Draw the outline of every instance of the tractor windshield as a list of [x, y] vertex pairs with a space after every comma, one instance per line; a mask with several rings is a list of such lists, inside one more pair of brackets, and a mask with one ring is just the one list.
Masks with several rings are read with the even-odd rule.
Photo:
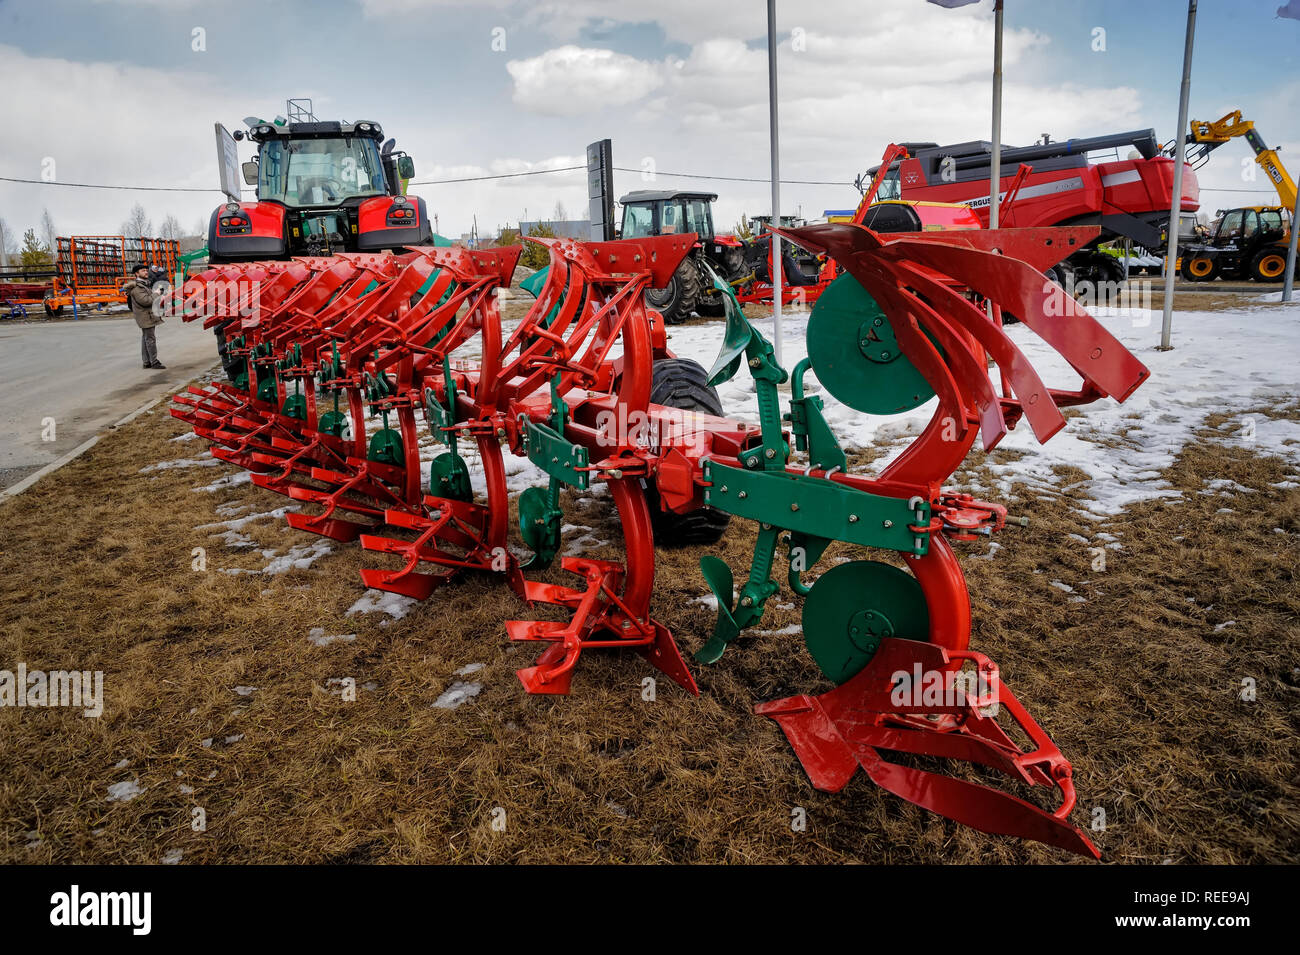
[[277, 138], [261, 144], [259, 156], [258, 198], [279, 201], [294, 207], [326, 205], [333, 206], [348, 198], [386, 194], [385, 183], [379, 150], [373, 139], [358, 137], [294, 140]]
[[646, 204], [626, 204], [624, 208], [624, 217], [621, 238], [630, 238], [652, 236], [656, 234], [654, 219], [654, 209], [652, 205]]

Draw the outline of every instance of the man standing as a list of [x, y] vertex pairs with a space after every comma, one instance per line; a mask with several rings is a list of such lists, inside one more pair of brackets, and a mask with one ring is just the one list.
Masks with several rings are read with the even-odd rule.
[[148, 369], [162, 369], [166, 367], [158, 360], [155, 329], [164, 320], [155, 312], [154, 305], [155, 298], [149, 284], [150, 270], [146, 264], [140, 263], [131, 270], [133, 278], [123, 285], [135, 321], [142, 331], [142, 350], [143, 368]]

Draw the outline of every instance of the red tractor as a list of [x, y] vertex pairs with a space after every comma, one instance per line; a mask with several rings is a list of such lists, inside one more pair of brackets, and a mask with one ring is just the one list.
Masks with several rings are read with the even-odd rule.
[[[1164, 155], [1152, 129], [1001, 150], [1002, 193], [1011, 200], [1000, 222], [1001, 227], [1065, 226], [1100, 225], [1099, 236], [1054, 268], [1058, 282], [1071, 272], [1075, 281], [1122, 281], [1127, 277], [1122, 263], [1096, 248], [1099, 243], [1125, 237], [1151, 251], [1165, 248], [1163, 228], [1167, 223], [1172, 202], [1174, 160]], [[927, 200], [968, 205], [987, 228], [992, 145], [984, 140], [944, 146], [933, 143], [903, 143], [904, 157], [891, 162], [876, 197], [881, 200]], [[1199, 209], [1199, 187], [1193, 167], [1185, 164], [1180, 208], [1189, 215]], [[1116, 150], [1131, 146], [1130, 158], [1090, 164], [1089, 151]], [[875, 178], [879, 165], [859, 179], [860, 188]], [[1026, 175], [1017, 182], [1021, 166], [1028, 167]]]
[[209, 258], [214, 263], [287, 258], [296, 255], [325, 255], [348, 251], [398, 250], [411, 246], [431, 244], [433, 232], [423, 198], [404, 196], [405, 184], [414, 174], [413, 160], [403, 152], [393, 152], [394, 141], [383, 142], [383, 130], [377, 122], [312, 121], [297, 122], [249, 120], [248, 132], [236, 131], [232, 137], [257, 144], [257, 159], [241, 164], [245, 183], [256, 186], [256, 202], [230, 201], [212, 213], [208, 238]]

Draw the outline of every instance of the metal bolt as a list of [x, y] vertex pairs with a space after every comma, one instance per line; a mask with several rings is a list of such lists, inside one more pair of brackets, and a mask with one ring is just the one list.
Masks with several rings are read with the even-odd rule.
[[614, 479], [620, 479], [623, 477], [623, 473], [621, 469], [612, 469], [609, 473], [610, 477]]
[[856, 523], [858, 520], [858, 516], [854, 514], [850, 514], [848, 519], [850, 523]]
[[727, 493], [728, 491], [728, 486], [724, 485], [720, 487], [720, 492], [723, 493]]
[[631, 628], [631, 622], [625, 620], [622, 624], [622, 629], [627, 630]]
[[860, 340], [860, 347], [867, 348], [870, 344], [870, 340], [865, 338]]
[[775, 449], [771, 448], [767, 448], [765, 452], [765, 456], [769, 459], [775, 458]]
[[756, 457], [749, 457], [746, 462], [746, 467], [750, 468], [754, 468], [758, 464]]
[[741, 491], [738, 495], [740, 499], [744, 499], [747, 498], [747, 492], [745, 491]]
[[890, 528], [893, 526], [893, 522], [890, 520], [885, 520], [882, 522], [884, 528]]
[[791, 503], [790, 507], [791, 511], [797, 512], [799, 509], [798, 503]]
[[759, 367], [761, 364], [761, 360], [757, 358], [753, 358], [748, 362], [749, 366], [755, 368]]
[[753, 602], [753, 598], [746, 596], [740, 601], [741, 605], [747, 607], [752, 606]]

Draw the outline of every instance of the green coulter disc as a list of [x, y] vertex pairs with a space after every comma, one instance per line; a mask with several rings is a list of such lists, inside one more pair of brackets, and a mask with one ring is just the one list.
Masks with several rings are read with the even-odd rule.
[[400, 432], [393, 429], [384, 428], [375, 432], [369, 444], [368, 455], [369, 460], [401, 467], [404, 462], [404, 452]]
[[329, 411], [320, 416], [317, 430], [323, 433], [330, 434], [335, 437], [345, 439], [350, 438], [351, 430], [351, 424], [349, 416], [345, 412], [335, 411]]
[[895, 414], [916, 408], [935, 395], [925, 378], [899, 348], [890, 323], [878, 304], [853, 276], [845, 274], [835, 280], [815, 303], [807, 328], [807, 348], [817, 380], [839, 401], [859, 411], [877, 414]]
[[875, 561], [860, 560], [837, 565], [817, 579], [805, 601], [802, 617], [806, 645], [822, 672], [837, 684], [844, 683], [867, 665], [885, 636], [927, 641], [929, 633], [928, 611], [920, 584], [910, 574], [891, 565]]
[[472, 491], [467, 463], [458, 454], [448, 451], [437, 456], [430, 462], [429, 493], [434, 496], [467, 502], [472, 500]]
[[307, 410], [306, 397], [301, 394], [292, 394], [287, 396], [281, 408], [281, 414], [285, 416], [305, 421], [307, 417]]

